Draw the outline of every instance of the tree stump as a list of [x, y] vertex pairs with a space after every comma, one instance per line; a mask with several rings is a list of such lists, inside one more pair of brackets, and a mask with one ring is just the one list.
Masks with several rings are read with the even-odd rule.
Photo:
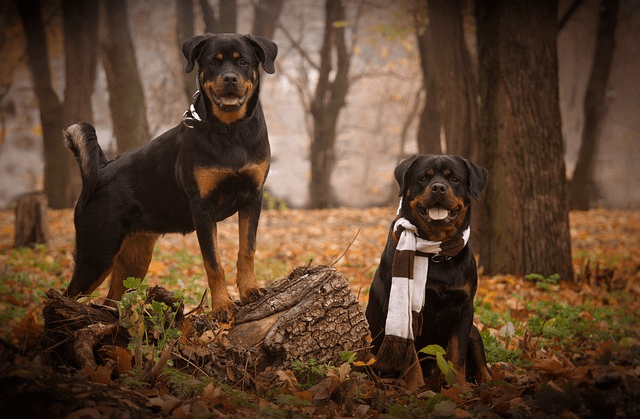
[[47, 212], [48, 208], [48, 202], [46, 194], [38, 192], [20, 195], [17, 199], [15, 211], [15, 232], [14, 247], [33, 246], [37, 244], [46, 244], [47, 240], [48, 222]]
[[274, 365], [279, 368], [290, 368], [293, 361], [315, 359], [338, 360], [340, 352], [347, 350], [361, 350], [369, 347], [366, 338], [369, 333], [368, 324], [356, 297], [352, 293], [347, 281], [335, 269], [324, 266], [296, 268], [289, 276], [276, 282], [269, 287], [268, 292], [262, 299], [241, 308], [237, 315], [234, 328], [229, 332], [228, 339], [236, 342], [243, 347], [252, 347], [258, 349], [255, 359], [257, 366]]
[[[294, 361], [306, 362], [311, 359], [326, 362], [337, 362], [342, 351], [367, 351], [370, 342], [368, 325], [363, 311], [345, 279], [335, 269], [325, 266], [295, 268], [290, 275], [271, 284], [263, 297], [252, 303], [239, 307], [233, 324], [217, 323], [208, 314], [177, 315], [181, 335], [173, 347], [173, 366], [210, 376], [221, 382], [232, 383], [253, 378], [266, 369], [290, 369]], [[97, 361], [91, 358], [91, 353], [98, 353], [101, 345], [116, 345], [126, 348], [128, 343], [128, 332], [122, 327], [118, 327], [117, 311], [103, 306], [81, 304], [50, 289], [43, 311], [47, 346], [66, 346], [65, 353], [58, 357], [67, 363], [82, 367], [99, 365]]]

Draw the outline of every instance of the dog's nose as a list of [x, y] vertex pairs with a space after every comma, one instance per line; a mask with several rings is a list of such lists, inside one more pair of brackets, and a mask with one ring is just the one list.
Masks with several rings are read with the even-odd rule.
[[230, 73], [225, 73], [222, 78], [225, 85], [236, 85], [238, 82], [238, 77], [233, 73], [228, 72]]
[[448, 186], [443, 183], [434, 183], [431, 187], [431, 189], [432, 193], [437, 194], [443, 194], [447, 192]]

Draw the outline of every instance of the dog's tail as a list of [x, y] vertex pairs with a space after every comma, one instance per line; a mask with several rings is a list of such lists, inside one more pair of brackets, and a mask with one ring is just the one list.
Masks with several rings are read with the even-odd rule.
[[107, 162], [107, 160], [98, 142], [96, 133], [94, 127], [86, 122], [72, 125], [63, 131], [64, 141], [65, 145], [73, 154], [79, 165], [82, 179], [83, 189], [82, 194], [86, 196], [91, 194], [95, 190], [98, 179], [98, 169]]

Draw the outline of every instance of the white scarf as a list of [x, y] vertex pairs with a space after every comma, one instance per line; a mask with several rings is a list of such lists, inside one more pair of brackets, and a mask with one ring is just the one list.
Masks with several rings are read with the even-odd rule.
[[[413, 316], [421, 314], [424, 304], [430, 255], [440, 255], [442, 242], [422, 239], [418, 236], [417, 228], [404, 218], [399, 218], [394, 225], [394, 232], [400, 232], [393, 263], [392, 274], [392, 280], [387, 317], [385, 327], [385, 334], [415, 340], [413, 328]], [[462, 239], [465, 247], [470, 235], [470, 227], [463, 232]]]

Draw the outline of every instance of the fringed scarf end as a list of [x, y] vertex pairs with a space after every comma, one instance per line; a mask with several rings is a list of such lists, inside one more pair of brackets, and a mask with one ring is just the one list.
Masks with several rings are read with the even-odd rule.
[[387, 375], [396, 376], [400, 375], [407, 369], [413, 365], [418, 360], [414, 345], [412, 340], [390, 335], [386, 335], [383, 341], [376, 357], [375, 367], [379, 371], [381, 375]]

